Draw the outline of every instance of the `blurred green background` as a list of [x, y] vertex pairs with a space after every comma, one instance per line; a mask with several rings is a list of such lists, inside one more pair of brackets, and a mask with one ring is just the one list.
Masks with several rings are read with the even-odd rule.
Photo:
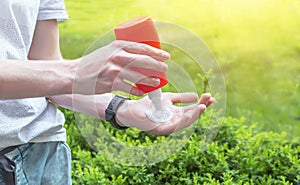
[[[247, 124], [257, 123], [259, 129], [266, 131], [286, 132], [288, 138], [293, 138], [299, 135], [300, 131], [300, 11], [300, 0], [245, 0], [241, 1], [235, 0], [161, 0], [112, 0], [65, 0], [70, 20], [60, 24], [61, 48], [64, 58], [79, 58], [93, 42], [103, 34], [111, 30], [117, 25], [132, 18], [144, 15], [150, 15], [154, 19], [179, 25], [194, 33], [205, 42], [214, 54], [223, 71], [227, 90], [227, 101], [226, 116], [245, 117]], [[185, 69], [191, 73], [193, 69]]]

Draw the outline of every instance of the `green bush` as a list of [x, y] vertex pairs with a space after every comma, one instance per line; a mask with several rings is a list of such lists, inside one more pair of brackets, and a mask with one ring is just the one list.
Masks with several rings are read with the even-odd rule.
[[[131, 166], [119, 164], [105, 159], [104, 157], [94, 151], [87, 145], [77, 129], [72, 112], [62, 108], [66, 116], [67, 122], [66, 126], [68, 133], [68, 142], [72, 150], [73, 164], [73, 184], [93, 185], [100, 184], [135, 184], [156, 185], [165, 184], [169, 185], [178, 184], [188, 185], [203, 184], [296, 184], [300, 179], [300, 147], [299, 143], [285, 139], [283, 134], [278, 134], [270, 132], [266, 132], [258, 133], [254, 126], [249, 127], [243, 124], [244, 119], [225, 118], [221, 125], [214, 128], [214, 123], [210, 119], [211, 112], [207, 112], [195, 126], [195, 131], [183, 148], [174, 155], [163, 161], [155, 164], [138, 166]], [[118, 139], [128, 142], [136, 143], [136, 140], [141, 140], [139, 144], [155, 142], [159, 137], [147, 133], [129, 129], [124, 134], [123, 131], [118, 131], [106, 125], [106, 129]], [[213, 141], [203, 145], [203, 135], [204, 131], [208, 132], [218, 130], [217, 134]], [[150, 138], [145, 141], [145, 137]]]

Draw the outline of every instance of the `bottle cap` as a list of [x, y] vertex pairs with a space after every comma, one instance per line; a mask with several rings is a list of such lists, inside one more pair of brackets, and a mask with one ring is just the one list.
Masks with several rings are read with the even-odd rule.
[[[151, 46], [156, 48], [161, 49], [161, 47], [158, 34], [155, 27], [153, 22], [150, 16], [141, 16], [143, 17], [138, 17], [125, 22], [119, 25], [114, 29], [115, 35], [117, 40], [122, 40], [142, 43], [147, 44]], [[158, 86], [154, 87], [141, 84], [135, 84], [137, 88], [141, 90], [145, 93], [147, 93], [162, 87], [168, 83], [166, 73], [157, 72], [152, 70], [146, 69], [136, 68], [132, 68], [132, 70], [134, 70], [143, 74], [147, 76], [155, 77], [160, 79], [160, 83]]]

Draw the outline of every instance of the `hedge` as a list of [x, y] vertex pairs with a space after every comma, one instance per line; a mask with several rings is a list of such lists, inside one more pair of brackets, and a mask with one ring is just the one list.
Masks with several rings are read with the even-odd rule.
[[[73, 160], [72, 161], [73, 184], [88, 185], [104, 184], [121, 185], [131, 184], [138, 185], [157, 185], [164, 184], [168, 185], [179, 184], [187, 185], [206, 184], [293, 184], [297, 184], [300, 180], [300, 144], [296, 141], [287, 140], [284, 133], [280, 134], [271, 132], [258, 132], [255, 125], [250, 126], [244, 125], [244, 118], [239, 119], [228, 117], [223, 120], [221, 125], [215, 123], [210, 119], [214, 111], [209, 111], [201, 117], [198, 123], [195, 123], [194, 132], [182, 148], [176, 153], [165, 160], [154, 164], [136, 166], [117, 163], [106, 159], [104, 156], [92, 150], [82, 137], [74, 120], [73, 112], [65, 109], [62, 109], [66, 116], [66, 127], [68, 134], [68, 142], [71, 148]], [[155, 143], [160, 137], [144, 132], [140, 132], [130, 128], [126, 131], [117, 131], [104, 123], [108, 132], [124, 142], [131, 142], [135, 145], [148, 144]], [[208, 131], [213, 131], [217, 129], [212, 125], [218, 125], [218, 132], [212, 142], [207, 143], [203, 142], [203, 134]]]

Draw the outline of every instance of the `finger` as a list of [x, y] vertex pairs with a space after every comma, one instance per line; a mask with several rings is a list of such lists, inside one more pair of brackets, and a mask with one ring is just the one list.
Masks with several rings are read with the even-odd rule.
[[197, 106], [202, 105], [200, 106], [205, 106], [206, 108], [210, 106], [211, 104], [215, 102], [215, 99], [211, 97], [206, 103], [207, 104], [198, 104], [200, 103], [196, 104], [195, 104], [187, 106], [182, 107], [183, 111], [186, 112], [192, 110], [194, 110]]
[[158, 60], [168, 60], [170, 58], [170, 54], [164, 51], [151, 46], [146, 44], [140, 43], [131, 43], [122, 49], [130, 53], [143, 55], [147, 55]]
[[193, 109], [186, 112], [184, 112], [184, 114], [183, 118], [179, 121], [178, 120], [177, 125], [174, 131], [172, 132], [175, 132], [183, 129], [189, 126], [197, 120], [198, 120], [201, 114], [206, 110], [206, 106], [201, 104], [202, 105], [198, 105]]
[[127, 83], [120, 79], [121, 80], [115, 80], [112, 90], [117, 90], [121, 91], [137, 96], [143, 96], [144, 94], [143, 92], [130, 84]]
[[168, 66], [166, 63], [162, 62], [159, 61], [149, 56], [136, 54], [130, 54], [132, 59], [131, 62], [126, 65], [126, 67], [137, 68], [147, 69], [159, 72], [166, 72], [168, 68]]
[[108, 60], [113, 63], [121, 67], [130, 67], [140, 69], [140, 68], [144, 69], [148, 69], [159, 72], [166, 72], [168, 68], [167, 64], [166, 64], [151, 57], [146, 55], [135, 54], [126, 52], [127, 51], [120, 50], [119, 51], [110, 56]]
[[206, 105], [208, 107], [212, 104], [216, 102], [215, 97], [214, 99], [213, 97], [209, 99]]
[[165, 99], [169, 99], [172, 103], [188, 103], [195, 102], [197, 100], [198, 96], [196, 93], [192, 93], [191, 92], [187, 93], [164, 93], [163, 95]]
[[120, 72], [119, 76], [121, 79], [125, 79], [130, 81], [131, 82], [145, 85], [157, 87], [160, 83], [160, 79], [159, 78], [149, 77], [137, 72], [130, 70], [124, 69]]
[[203, 93], [200, 99], [198, 104], [205, 104], [206, 105], [212, 96], [210, 96], [212, 95], [208, 93], [204, 93], [204, 95]]
[[184, 113], [189, 111], [192, 110], [193, 110], [199, 106], [199, 104], [192, 104], [194, 105], [190, 105], [181, 107], [183, 112], [184, 112]]

